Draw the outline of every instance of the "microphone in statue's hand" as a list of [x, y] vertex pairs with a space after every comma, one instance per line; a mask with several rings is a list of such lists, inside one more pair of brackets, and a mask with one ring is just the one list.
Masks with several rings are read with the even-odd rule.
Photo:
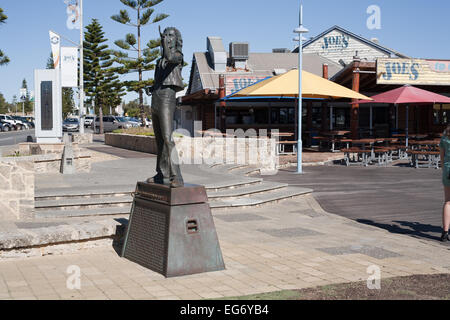
[[161, 40], [165, 39], [164, 38], [164, 36], [162, 32], [161, 31], [161, 27], [159, 26], [158, 25]]
[[145, 88], [145, 91], [148, 96], [152, 95], [153, 91], [153, 86], [149, 86]]

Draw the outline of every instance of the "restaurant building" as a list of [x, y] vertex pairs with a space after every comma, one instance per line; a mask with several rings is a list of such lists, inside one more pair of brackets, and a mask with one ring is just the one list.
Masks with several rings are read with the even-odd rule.
[[[381, 45], [377, 39], [368, 40], [338, 26], [335, 26], [306, 42], [303, 47], [303, 53], [315, 53], [330, 60], [340, 63], [343, 67], [340, 71], [331, 77], [332, 81], [369, 96], [388, 91], [407, 84], [437, 93], [450, 96], [450, 61], [426, 59], [415, 59]], [[386, 137], [395, 132], [404, 132], [406, 123], [406, 109], [404, 105], [396, 106], [391, 105], [369, 104], [360, 105], [352, 104], [348, 101], [331, 101], [327, 105], [332, 114], [329, 129], [351, 130], [353, 138], [372, 136]], [[450, 105], [440, 105], [413, 106], [409, 107], [409, 123], [410, 133], [418, 133], [441, 132], [446, 124]], [[298, 47], [294, 52], [298, 52]]]
[[[298, 68], [298, 48], [292, 52], [287, 49], [274, 49], [272, 53], [251, 53], [249, 43], [230, 43], [227, 53], [220, 37], [207, 37], [207, 51], [194, 53], [192, 63], [188, 89], [182, 100], [181, 111], [178, 117], [178, 126], [188, 130], [193, 134], [193, 121], [202, 121], [202, 130], [217, 128], [222, 130], [238, 128], [242, 129], [253, 128], [277, 129], [283, 132], [294, 132], [297, 114], [297, 103], [295, 99], [281, 99], [276, 97], [257, 99], [226, 99], [229, 95], [257, 81]], [[339, 26], [335, 26], [305, 42], [303, 48], [303, 69], [361, 93], [370, 96], [408, 84], [450, 97], [450, 61], [423, 59], [415, 59], [381, 45], [377, 39], [370, 40], [355, 34]], [[350, 130], [352, 139], [370, 136], [386, 137], [395, 132], [402, 132], [405, 128], [406, 110], [404, 106], [372, 104], [352, 104], [350, 100], [305, 100], [303, 104], [303, 139], [307, 144], [312, 142], [311, 138], [324, 131], [337, 130]], [[410, 133], [421, 133], [442, 131], [447, 122], [450, 105], [429, 105], [427, 106], [410, 106], [409, 111], [409, 123]]]
[[[294, 132], [297, 107], [296, 99], [289, 98], [267, 97], [260, 99], [221, 99], [251, 84], [266, 78], [281, 74], [298, 67], [298, 54], [292, 52], [288, 49], [275, 49], [270, 53], [251, 53], [249, 43], [230, 43], [228, 52], [226, 52], [221, 37], [207, 37], [207, 51], [194, 53], [192, 63], [189, 84], [186, 94], [182, 99], [181, 111], [178, 117], [178, 126], [188, 130], [193, 134], [193, 121], [202, 121], [202, 130], [213, 128], [224, 130], [229, 129], [277, 129], [281, 131]], [[340, 64], [314, 53], [304, 54], [304, 70], [322, 76], [325, 69], [329, 76], [333, 76], [343, 68]], [[321, 101], [311, 101], [305, 103], [305, 117], [309, 106], [312, 113], [318, 114], [315, 118], [320, 127], [321, 113]]]

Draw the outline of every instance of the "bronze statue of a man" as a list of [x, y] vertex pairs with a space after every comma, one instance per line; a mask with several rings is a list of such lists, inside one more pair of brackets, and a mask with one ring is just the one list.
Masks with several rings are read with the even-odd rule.
[[173, 188], [183, 187], [184, 184], [179, 165], [178, 155], [172, 135], [174, 114], [176, 107], [176, 92], [184, 90], [181, 72], [184, 62], [182, 50], [182, 40], [181, 33], [175, 27], [170, 27], [165, 29], [161, 36], [162, 57], [157, 62], [155, 73], [153, 86], [146, 88], [147, 95], [152, 95], [152, 121], [158, 150], [156, 171], [158, 173], [153, 177], [148, 179], [147, 182], [169, 185]]

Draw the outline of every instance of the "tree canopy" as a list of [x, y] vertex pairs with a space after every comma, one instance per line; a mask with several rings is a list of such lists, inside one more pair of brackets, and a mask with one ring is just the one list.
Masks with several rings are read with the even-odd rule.
[[[2, 65], [6, 64], [10, 61], [8, 57], [0, 50], [0, 65]], [[8, 17], [4, 14], [4, 12], [2, 8], [0, 8], [0, 24], [5, 23], [5, 21]]]
[[97, 115], [101, 106], [103, 113], [109, 113], [109, 107], [115, 107], [121, 103], [121, 97], [125, 94], [122, 88], [123, 86], [118, 79], [119, 77], [116, 73], [116, 68], [113, 67], [114, 60], [112, 58], [112, 52], [108, 49], [108, 45], [104, 44], [108, 39], [105, 38], [102, 28], [97, 19], [93, 19], [91, 23], [86, 27], [85, 38], [83, 45], [84, 49], [84, 85], [86, 96], [89, 98], [87, 102], [94, 105]]
[[138, 73], [138, 80], [132, 81], [125, 81], [123, 82], [128, 92], [137, 92], [139, 95], [139, 103], [141, 111], [141, 117], [144, 118], [143, 91], [146, 87], [153, 85], [153, 79], [148, 77], [147, 81], [143, 79], [143, 73], [147, 71], [151, 71], [155, 69], [155, 65], [154, 61], [159, 57], [160, 53], [159, 47], [161, 43], [160, 39], [149, 40], [143, 49], [141, 35], [142, 27], [160, 22], [169, 16], [166, 14], [155, 14], [154, 7], [164, 0], [119, 0], [127, 7], [135, 11], [136, 19], [132, 19], [127, 10], [120, 10], [120, 13], [111, 17], [115, 21], [124, 25], [136, 28], [135, 33], [130, 33], [126, 34], [125, 39], [115, 41], [115, 44], [124, 51], [118, 50], [114, 51], [115, 59], [120, 65], [116, 70], [121, 74]]

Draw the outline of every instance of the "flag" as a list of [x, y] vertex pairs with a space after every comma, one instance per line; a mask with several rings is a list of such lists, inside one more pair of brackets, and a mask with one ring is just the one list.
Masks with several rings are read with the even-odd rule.
[[56, 69], [60, 68], [60, 43], [61, 43], [59, 35], [51, 31], [49, 31], [51, 45], [53, 60], [54, 64], [54, 68]]
[[61, 47], [61, 77], [62, 87], [78, 87], [78, 48], [74, 47]]
[[75, 4], [70, 3], [73, 1], [69, 0], [65, 0], [64, 2], [66, 3], [67, 7], [66, 12], [68, 16], [66, 23], [68, 29], [72, 30], [73, 29], [80, 29], [80, 7], [78, 1], [79, 0], [75, 1]]

